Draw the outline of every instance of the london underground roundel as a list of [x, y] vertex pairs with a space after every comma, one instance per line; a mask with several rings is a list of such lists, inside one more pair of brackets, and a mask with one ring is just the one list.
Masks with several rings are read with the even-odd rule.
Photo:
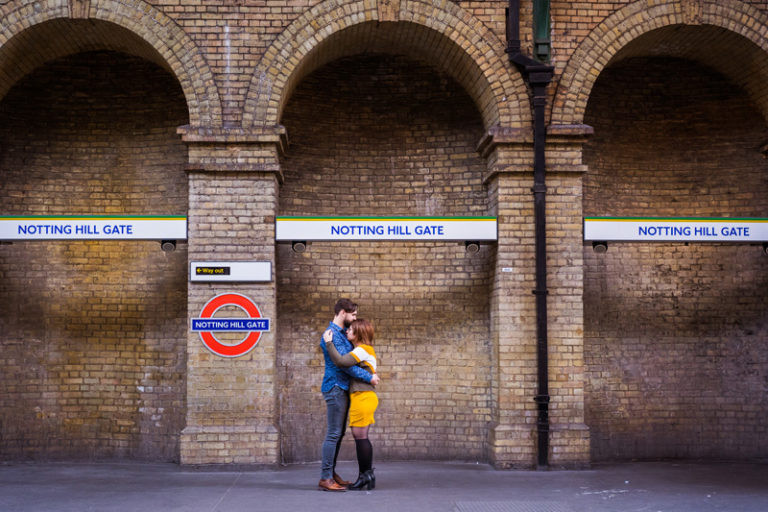
[[[235, 293], [225, 293], [214, 297], [203, 306], [199, 318], [193, 318], [191, 322], [191, 330], [199, 333], [203, 344], [214, 354], [224, 357], [239, 357], [251, 351], [257, 344], [262, 333], [270, 331], [270, 319], [262, 317], [260, 310], [251, 299], [243, 295]], [[215, 336], [215, 332], [242, 332], [246, 334], [242, 340], [234, 344], [221, 343]], [[226, 306], [233, 306], [245, 311], [246, 317], [215, 317], [216, 312]]]

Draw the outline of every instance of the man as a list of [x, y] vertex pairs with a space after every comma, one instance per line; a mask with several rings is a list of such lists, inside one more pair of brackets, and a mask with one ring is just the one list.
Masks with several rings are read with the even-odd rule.
[[[349, 406], [349, 386], [350, 378], [356, 378], [374, 385], [378, 384], [380, 378], [357, 366], [346, 368], [338, 368], [331, 359], [324, 342], [321, 337], [320, 345], [325, 358], [325, 371], [321, 389], [327, 408], [327, 433], [322, 446], [322, 455], [321, 478], [318, 485], [321, 490], [343, 492], [350, 483], [341, 479], [335, 472], [336, 460], [346, 428]], [[334, 309], [334, 318], [328, 326], [333, 335], [333, 343], [341, 355], [349, 353], [353, 348], [346, 336], [346, 329], [357, 316], [358, 305], [343, 297], [336, 302]]]

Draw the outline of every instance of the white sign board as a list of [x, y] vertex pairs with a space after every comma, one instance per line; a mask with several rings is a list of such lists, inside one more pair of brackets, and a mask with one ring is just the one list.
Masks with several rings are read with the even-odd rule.
[[584, 221], [584, 241], [627, 241], [734, 242], [761, 242], [768, 241], [768, 219], [752, 218], [630, 218], [600, 217], [586, 217]]
[[190, 267], [190, 281], [213, 282], [270, 282], [272, 279], [271, 262], [267, 261], [205, 261], [201, 262], [191, 262]]
[[65, 216], [23, 216], [13, 217], [0, 217], [0, 240], [13, 241], [46, 240], [187, 240], [187, 221], [185, 217], [165, 216]]
[[276, 241], [333, 241], [366, 240], [457, 241], [497, 241], [497, 221], [495, 217], [410, 217], [388, 218], [353, 217], [276, 217]]

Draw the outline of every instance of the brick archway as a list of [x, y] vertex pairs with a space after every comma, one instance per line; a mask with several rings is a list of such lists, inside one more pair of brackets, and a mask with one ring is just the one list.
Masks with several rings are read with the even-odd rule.
[[[336, 59], [361, 53], [396, 53], [423, 60], [452, 75], [472, 97], [480, 112], [486, 129], [497, 125], [514, 128], [529, 128], [531, 116], [526, 88], [521, 76], [509, 66], [504, 56], [504, 44], [483, 24], [454, 3], [414, 0], [386, 3], [359, 1], [340, 6], [336, 1], [326, 0], [306, 12], [281, 33], [265, 53], [254, 74], [246, 101], [243, 123], [244, 127], [273, 126], [279, 124], [284, 106], [296, 85], [312, 71]], [[399, 5], [399, 9], [392, 10], [391, 5]]]
[[[592, 89], [602, 70], [617, 59], [636, 55], [661, 54], [697, 60], [729, 76], [747, 91], [763, 112], [764, 117], [768, 117], [768, 92], [764, 85], [768, 80], [768, 41], [759, 29], [768, 25], [768, 16], [750, 5], [737, 0], [669, 0], [655, 3], [650, 7], [648, 0], [640, 0], [619, 9], [596, 27], [573, 54], [559, 82], [552, 110], [551, 123], [555, 125], [581, 124]], [[670, 46], [667, 42], [696, 34], [698, 41], [691, 37], [683, 43]], [[663, 50], [650, 50], [655, 44], [658, 49], [660, 42], [668, 44]], [[708, 51], [714, 48], [723, 50], [716, 52]]]
[[[172, 19], [142, 0], [74, 0], [43, 3], [26, 0], [17, 0], [0, 7], [0, 62], [8, 63], [0, 83], [0, 98], [4, 95], [23, 74], [51, 59], [69, 54], [96, 49], [113, 49], [133, 54], [154, 62], [170, 71], [179, 82], [186, 97], [191, 126], [220, 126], [222, 122], [221, 106], [213, 75], [202, 54], [190, 37]], [[26, 51], [35, 35], [44, 34], [52, 43], [32, 52]]]

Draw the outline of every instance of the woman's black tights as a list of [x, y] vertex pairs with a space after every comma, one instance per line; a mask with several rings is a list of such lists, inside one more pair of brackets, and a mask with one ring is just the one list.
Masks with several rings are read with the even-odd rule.
[[373, 452], [372, 445], [368, 438], [369, 425], [364, 427], [351, 427], [352, 433], [355, 439], [357, 457], [359, 468], [359, 473], [362, 474], [372, 469], [372, 464]]

